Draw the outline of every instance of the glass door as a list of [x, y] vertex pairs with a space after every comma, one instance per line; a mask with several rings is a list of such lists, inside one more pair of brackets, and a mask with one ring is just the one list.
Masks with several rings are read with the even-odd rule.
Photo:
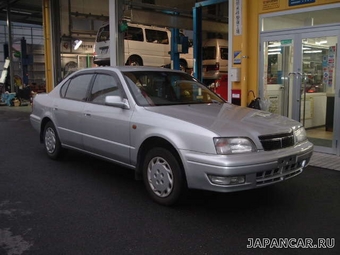
[[334, 132], [336, 127], [339, 129], [336, 116], [339, 116], [340, 110], [336, 106], [338, 103], [339, 82], [337, 78], [336, 69], [339, 54], [337, 48], [340, 31], [323, 32], [317, 31], [303, 34], [300, 30], [298, 34], [262, 36], [261, 41], [261, 56], [262, 60], [260, 70], [263, 75], [260, 88], [260, 96], [268, 100], [269, 104], [268, 111], [286, 116], [292, 118], [301, 122], [306, 129], [309, 140], [314, 144], [317, 151], [337, 154], [337, 146], [338, 134]]
[[277, 37], [272, 37], [268, 40], [265, 39], [262, 44], [263, 46], [263, 64], [261, 73], [264, 74], [262, 78], [262, 93], [260, 92], [262, 98], [266, 98], [269, 102], [268, 111], [278, 114], [293, 118], [293, 110], [294, 104], [293, 100], [294, 92], [294, 83], [299, 81], [294, 80], [299, 77], [294, 70], [294, 41], [293, 36], [287, 37]]
[[334, 132], [334, 118], [336, 110], [335, 107], [336, 77], [337, 51], [337, 46], [338, 40], [337, 36], [330, 36], [323, 34], [316, 35], [314, 32], [313, 34], [303, 34], [301, 39], [302, 47], [301, 67], [302, 73], [301, 92], [300, 122], [305, 126], [309, 140], [316, 146], [322, 147], [331, 152], [333, 147], [336, 147]]

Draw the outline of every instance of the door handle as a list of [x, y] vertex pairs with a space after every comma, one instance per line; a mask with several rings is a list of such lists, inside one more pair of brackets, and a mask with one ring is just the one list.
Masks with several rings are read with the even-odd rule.
[[86, 118], [87, 117], [90, 117], [92, 115], [89, 113], [85, 113]]

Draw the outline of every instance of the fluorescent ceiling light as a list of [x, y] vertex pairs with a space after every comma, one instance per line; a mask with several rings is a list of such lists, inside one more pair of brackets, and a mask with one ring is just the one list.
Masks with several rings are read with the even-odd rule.
[[269, 52], [268, 55], [276, 55], [281, 54], [281, 52]]
[[320, 53], [323, 51], [321, 50], [306, 50], [308, 51], [304, 51], [304, 53]]
[[271, 49], [268, 49], [268, 52], [272, 52], [277, 51], [281, 52], [281, 49], [279, 48], [275, 48]]
[[321, 41], [316, 41], [315, 44], [319, 45], [328, 43], [328, 41], [326, 40], [319, 40]]
[[83, 41], [81, 40], [75, 40], [74, 43], [74, 50], [77, 50], [79, 48]]
[[272, 44], [268, 44], [268, 47], [276, 47], [281, 46], [281, 43], [279, 42], [275, 42]]

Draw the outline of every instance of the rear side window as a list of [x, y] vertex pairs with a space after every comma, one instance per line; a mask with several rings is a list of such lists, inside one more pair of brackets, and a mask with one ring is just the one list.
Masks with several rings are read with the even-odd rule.
[[220, 49], [221, 59], [226, 60], [228, 60], [228, 48], [223, 48], [221, 47]]
[[202, 56], [203, 60], [214, 59], [216, 59], [216, 47], [214, 46], [210, 46], [206, 47], [203, 47]]
[[169, 44], [168, 34], [166, 31], [162, 31], [150, 29], [145, 29], [146, 38], [147, 42], [163, 44]]
[[[84, 74], [75, 77], [70, 80], [70, 82], [65, 84], [61, 90], [64, 94], [65, 96], [63, 97], [70, 99], [82, 101], [85, 101], [86, 99], [87, 92], [93, 75], [91, 74]], [[68, 86], [65, 92], [64, 86]]]
[[107, 41], [110, 40], [109, 24], [105, 26], [100, 28], [99, 33], [98, 31], [97, 42]]
[[136, 27], [131, 27], [129, 26], [127, 31], [125, 33], [124, 38], [125, 40], [140, 41], [144, 41], [143, 31], [142, 28]]
[[119, 89], [119, 85], [118, 78], [115, 77], [110, 75], [102, 74], [97, 74], [90, 94], [89, 101], [95, 103], [101, 104], [105, 104], [105, 97], [107, 96], [111, 96], [116, 95], [121, 96], [121, 90]]

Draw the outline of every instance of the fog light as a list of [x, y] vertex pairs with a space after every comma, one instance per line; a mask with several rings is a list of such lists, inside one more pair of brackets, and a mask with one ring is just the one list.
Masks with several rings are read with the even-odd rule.
[[220, 185], [230, 185], [241, 184], [245, 183], [245, 176], [222, 176], [208, 175], [209, 178], [212, 183]]
[[303, 160], [301, 164], [303, 168], [307, 165], [307, 160]]

